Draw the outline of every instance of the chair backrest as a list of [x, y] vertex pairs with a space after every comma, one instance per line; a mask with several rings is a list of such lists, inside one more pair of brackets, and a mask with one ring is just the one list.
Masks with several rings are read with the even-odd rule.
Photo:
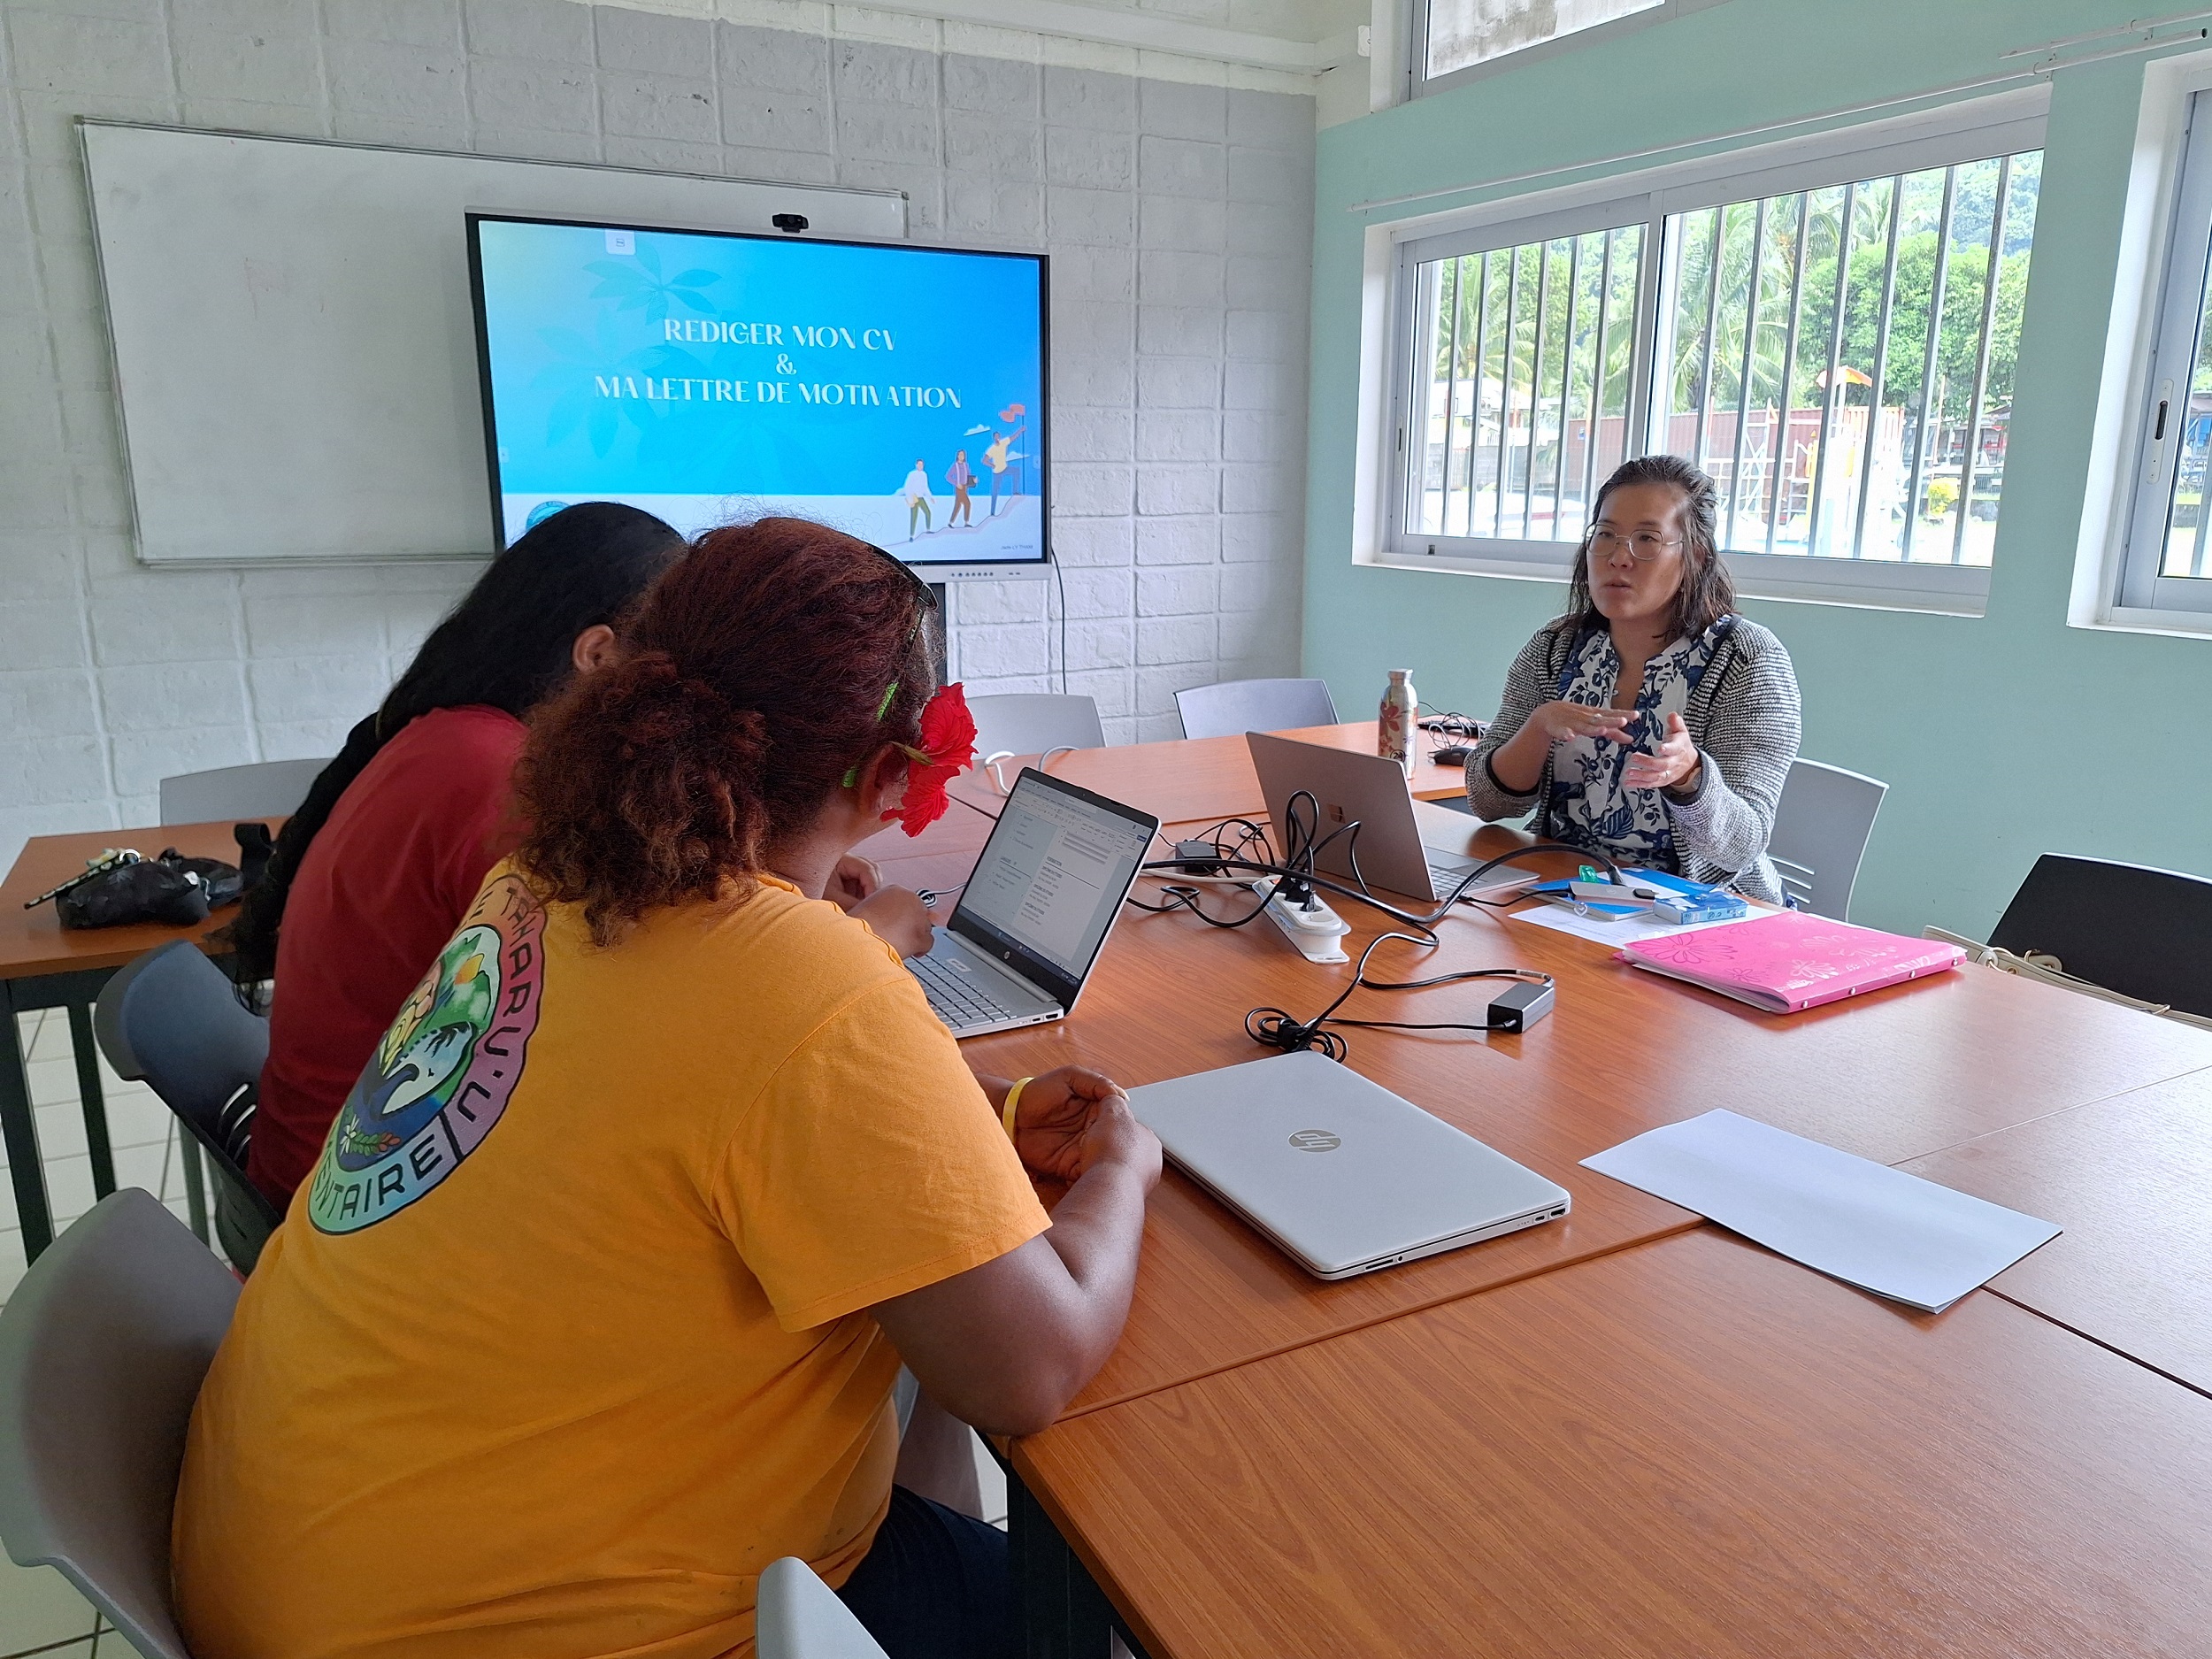
[[287, 818], [299, 808], [314, 780], [330, 762], [327, 758], [279, 761], [215, 769], [164, 778], [158, 782], [160, 822], [164, 826], [227, 820], [237, 821]]
[[1801, 909], [1839, 920], [1847, 920], [1856, 876], [1878, 813], [1889, 786], [1880, 780], [1824, 764], [1799, 758], [1793, 763], [1778, 809], [1768, 850], [1790, 898]]
[[1177, 692], [1175, 696], [1185, 736], [1191, 739], [1239, 735], [1249, 731], [1277, 732], [1338, 723], [1338, 716], [1326, 681], [1317, 678], [1282, 678], [1222, 682]]
[[142, 1188], [113, 1192], [65, 1230], [33, 1265], [0, 1314], [0, 1540], [18, 1565], [57, 1567], [146, 1659], [188, 1659], [170, 1598], [170, 1524], [189, 1417], [204, 1375], [233, 1315], [238, 1282], [173, 1215]]
[[258, 1079], [268, 1053], [268, 1021], [240, 1005], [229, 978], [190, 941], [174, 940], [132, 961], [109, 979], [94, 1008], [94, 1029], [98, 1046], [119, 1077], [144, 1080], [185, 1125], [212, 1162], [230, 1213], [246, 1231], [235, 1242], [257, 1255], [258, 1243], [281, 1219], [272, 1204], [247, 1179], [242, 1164], [246, 1133], [238, 1118], [241, 1089]]
[[1106, 744], [1095, 700], [1085, 695], [1008, 694], [976, 696], [968, 703], [978, 728], [976, 751], [979, 761], [993, 754], [1033, 755], [1058, 748], [1100, 748]]
[[786, 1557], [771, 1563], [760, 1578], [757, 1611], [757, 1659], [887, 1659], [887, 1655], [842, 1601], [798, 1557]]
[[241, 1006], [230, 979], [192, 942], [176, 940], [144, 954], [115, 973], [104, 987], [93, 1012], [96, 1038], [116, 1073], [127, 1079], [142, 1079], [180, 1118], [204, 1133], [216, 1127], [220, 1112], [242, 1084], [257, 1079], [268, 1053], [268, 1021]]
[[1989, 944], [2022, 955], [2032, 953], [2055, 956], [2066, 973], [2133, 998], [2212, 1018], [2212, 880], [2185, 873], [2091, 858], [2049, 854], [2039, 856], [1997, 924]]

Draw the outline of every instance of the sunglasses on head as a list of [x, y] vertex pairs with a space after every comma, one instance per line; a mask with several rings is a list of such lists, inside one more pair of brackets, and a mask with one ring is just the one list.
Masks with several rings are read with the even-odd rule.
[[[902, 664], [907, 659], [928, 616], [938, 609], [938, 600], [932, 588], [912, 567], [879, 547], [868, 543], [870, 549], [896, 566], [914, 588], [918, 600], [914, 622], [901, 649], [898, 659]], [[885, 718], [902, 683], [901, 680], [894, 677], [882, 694], [874, 718], [879, 725]], [[841, 787], [851, 787], [856, 786], [859, 768], [856, 765], [844, 775]]]

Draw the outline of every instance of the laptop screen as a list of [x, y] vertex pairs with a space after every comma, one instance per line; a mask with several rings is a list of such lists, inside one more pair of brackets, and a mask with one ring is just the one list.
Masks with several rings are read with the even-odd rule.
[[1025, 770], [1006, 802], [951, 919], [951, 929], [1069, 1001], [1084, 980], [1134, 879], [1158, 825], [1149, 817], [1033, 770]]

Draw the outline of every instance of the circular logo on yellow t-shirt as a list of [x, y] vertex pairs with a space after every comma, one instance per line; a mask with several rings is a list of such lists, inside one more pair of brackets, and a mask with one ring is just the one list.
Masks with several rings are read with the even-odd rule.
[[334, 1122], [311, 1180], [307, 1210], [314, 1226], [327, 1233], [349, 1233], [388, 1217], [434, 1188], [478, 1148], [502, 1114], [522, 1071], [528, 1040], [538, 1020], [541, 994], [544, 910], [519, 878], [507, 873], [490, 882], [385, 1034]]

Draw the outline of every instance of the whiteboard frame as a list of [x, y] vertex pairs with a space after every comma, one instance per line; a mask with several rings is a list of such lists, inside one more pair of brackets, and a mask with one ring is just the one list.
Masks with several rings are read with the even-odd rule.
[[[129, 505], [132, 547], [136, 562], [150, 568], [244, 569], [357, 565], [481, 565], [495, 556], [495, 524], [483, 524], [481, 547], [446, 551], [333, 551], [219, 557], [178, 554], [150, 555], [141, 507], [138, 468], [132, 452], [129, 414], [124, 406], [122, 362], [106, 246], [100, 226], [100, 194], [93, 172], [90, 135], [96, 130], [119, 130], [304, 146], [346, 151], [569, 170], [582, 174], [756, 187], [789, 195], [795, 206], [809, 199], [896, 201], [902, 238], [909, 228], [909, 199], [903, 190], [816, 184], [382, 143], [360, 143], [320, 137], [80, 116], [74, 119], [100, 289], [101, 324], [109, 349], [110, 391]], [[626, 210], [626, 221], [643, 227], [695, 232], [702, 225]], [[469, 454], [473, 465], [484, 453], [481, 434]]]

